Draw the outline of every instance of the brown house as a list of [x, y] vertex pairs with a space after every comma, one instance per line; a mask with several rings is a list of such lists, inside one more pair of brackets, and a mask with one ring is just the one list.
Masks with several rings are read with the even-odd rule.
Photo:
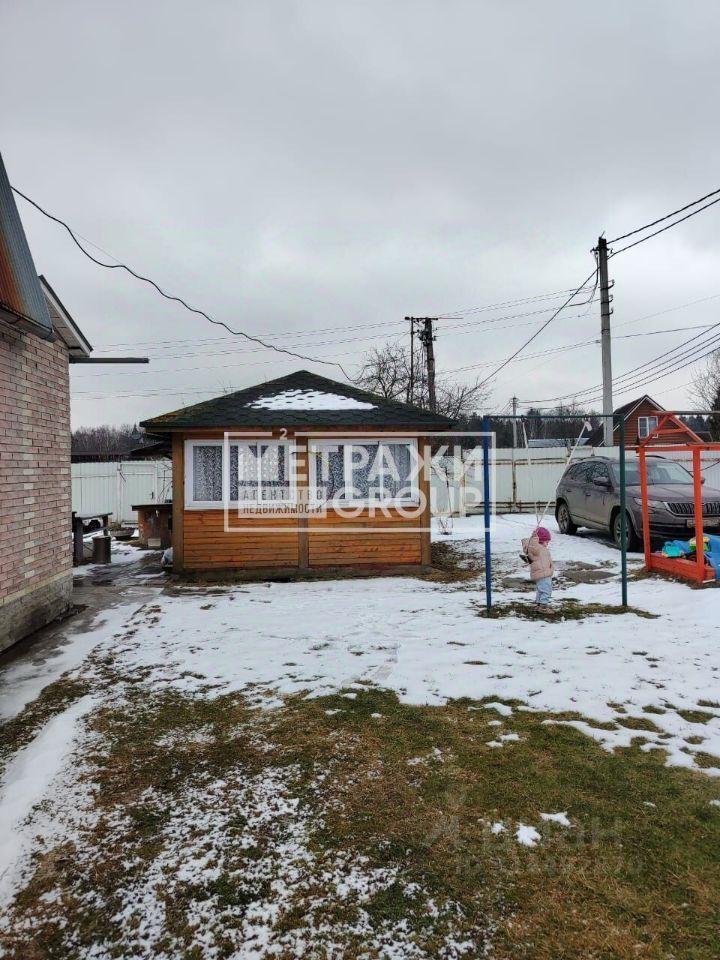
[[303, 370], [293, 374], [143, 422], [146, 432], [170, 442], [173, 461], [173, 566], [175, 570], [307, 570], [349, 566], [370, 569], [426, 566], [430, 561], [429, 480], [421, 466], [426, 439], [453, 426], [446, 418], [400, 402], [391, 401]]
[[71, 356], [87, 356], [91, 348], [47, 282], [37, 275], [2, 162], [0, 158], [0, 491], [0, 651], [66, 611], [70, 604], [72, 586], [69, 363]]
[[[658, 425], [666, 410], [648, 395], [644, 395], [614, 410], [614, 415], [618, 419], [623, 416], [625, 423], [625, 446], [630, 449], [637, 446], [639, 441], [647, 437]], [[588, 446], [603, 446], [603, 429], [601, 425], [589, 436]], [[619, 427], [616, 421], [613, 429], [614, 445], [619, 445]], [[695, 435], [688, 429], [688, 442], [695, 442]]]

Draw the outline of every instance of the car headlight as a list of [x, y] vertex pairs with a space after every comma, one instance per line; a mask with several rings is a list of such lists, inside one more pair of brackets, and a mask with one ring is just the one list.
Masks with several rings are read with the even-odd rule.
[[[663, 501], [648, 499], [648, 507], [651, 512], [670, 512], [667, 503]], [[637, 505], [641, 506], [643, 502], [641, 497], [633, 497], [632, 499]]]

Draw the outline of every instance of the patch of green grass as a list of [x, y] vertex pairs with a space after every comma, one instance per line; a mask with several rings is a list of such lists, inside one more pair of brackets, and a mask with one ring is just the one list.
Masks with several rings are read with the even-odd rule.
[[617, 722], [618, 725], [631, 729], [650, 731], [657, 733], [662, 733], [661, 729], [651, 721], [643, 718], [633, 717], [618, 717]]
[[55, 716], [65, 711], [73, 703], [89, 692], [90, 686], [88, 681], [67, 677], [63, 677], [45, 687], [37, 698], [30, 703], [16, 716], [0, 724], [0, 761], [3, 765], [12, 755], [32, 740], [42, 726]]
[[[446, 933], [475, 942], [479, 956], [489, 940], [496, 960], [615, 960], [715, 959], [718, 910], [720, 814], [707, 803], [717, 792], [717, 781], [696, 772], [666, 767], [662, 751], [642, 752], [638, 743], [610, 754], [577, 730], [543, 720], [578, 718], [576, 714], [549, 716], [519, 709], [503, 720], [503, 729], [521, 737], [493, 751], [487, 748], [498, 713], [481, 702], [466, 699], [434, 707], [411, 706], [376, 686], [320, 698], [291, 697], [281, 709], [259, 711], [236, 695], [211, 699], [156, 691], [142, 684], [131, 686], [126, 703], [109, 705], [94, 716], [94, 729], [104, 742], [94, 755], [97, 823], [93, 839], [101, 856], [81, 865], [68, 845], [45, 852], [18, 902], [19, 921], [7, 954], [13, 960], [81, 955], [100, 943], [108, 956], [123, 956], [122, 928], [113, 920], [118, 888], [132, 885], [161, 852], [168, 813], [189, 788], [208, 783], [239, 783], [277, 769], [293, 770], [292, 792], [310, 826], [309, 849], [319, 863], [341, 863], [387, 877], [364, 898], [357, 894], [339, 895], [321, 869], [312, 877], [312, 896], [323, 902], [323, 918], [339, 957], [382, 956], [348, 928], [370, 929], [380, 934], [401, 921], [428, 956], [444, 956]], [[278, 897], [276, 932], [305, 931], [307, 906], [295, 893], [274, 894], [286, 881], [282, 871], [249, 881], [252, 865], [266, 862], [266, 827], [253, 825], [239, 804], [225, 827], [231, 841], [227, 860], [215, 879], [175, 887], [172, 896], [158, 889], [167, 917], [167, 952], [196, 960], [188, 918], [193, 903], [202, 902], [228, 929], [220, 956], [237, 953], [238, 923], [253, 903]], [[513, 837], [518, 822], [537, 827], [543, 840], [533, 849], [521, 847]], [[120, 810], [125, 816], [122, 843], [109, 843], [109, 822]], [[566, 811], [573, 826], [566, 828], [543, 821], [539, 814]], [[618, 722], [635, 729], [654, 729], [650, 719], [623, 717]], [[61, 910], [40, 898], [55, 889], [62, 891]], [[493, 836], [489, 824], [505, 823], [505, 832]], [[310, 943], [306, 956], [324, 955]], [[438, 908], [427, 910], [428, 896]]]
[[482, 558], [475, 552], [463, 549], [462, 545], [451, 541], [433, 541], [431, 548], [431, 572], [424, 578], [449, 582], [461, 582], [475, 579], [484, 569]]
[[677, 714], [687, 721], [694, 723], [706, 724], [717, 715], [707, 711], [698, 710], [676, 709]]
[[476, 603], [477, 615], [494, 619], [512, 617], [517, 617], [522, 619], [555, 622], [570, 620], [579, 620], [596, 616], [632, 614], [649, 619], [654, 619], [658, 616], [641, 609], [629, 606], [625, 607], [618, 605], [590, 603], [586, 604], [567, 598], [556, 602], [546, 609], [535, 605], [517, 601], [495, 604], [490, 611]]

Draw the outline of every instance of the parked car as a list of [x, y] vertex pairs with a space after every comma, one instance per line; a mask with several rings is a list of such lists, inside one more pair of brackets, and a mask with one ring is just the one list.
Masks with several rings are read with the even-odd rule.
[[[619, 461], [610, 457], [594, 457], [571, 464], [565, 471], [556, 489], [556, 517], [561, 533], [574, 534], [579, 526], [610, 532], [618, 547], [621, 541], [620, 486]], [[692, 475], [678, 462], [659, 456], [647, 456], [647, 463], [650, 530], [652, 539], [686, 539], [694, 535], [694, 489]], [[627, 459], [626, 464], [626, 509], [628, 549], [638, 549], [642, 542], [642, 509], [638, 460]], [[703, 527], [708, 532], [720, 531], [720, 491], [703, 486]]]

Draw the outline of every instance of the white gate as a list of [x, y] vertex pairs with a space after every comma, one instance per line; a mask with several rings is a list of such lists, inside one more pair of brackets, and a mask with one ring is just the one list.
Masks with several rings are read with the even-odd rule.
[[112, 512], [111, 522], [131, 524], [137, 521], [137, 513], [131, 509], [133, 504], [169, 501], [172, 497], [172, 469], [170, 460], [149, 460], [145, 461], [122, 461], [79, 463], [72, 463], [72, 511], [84, 514], [92, 514], [96, 512]]

